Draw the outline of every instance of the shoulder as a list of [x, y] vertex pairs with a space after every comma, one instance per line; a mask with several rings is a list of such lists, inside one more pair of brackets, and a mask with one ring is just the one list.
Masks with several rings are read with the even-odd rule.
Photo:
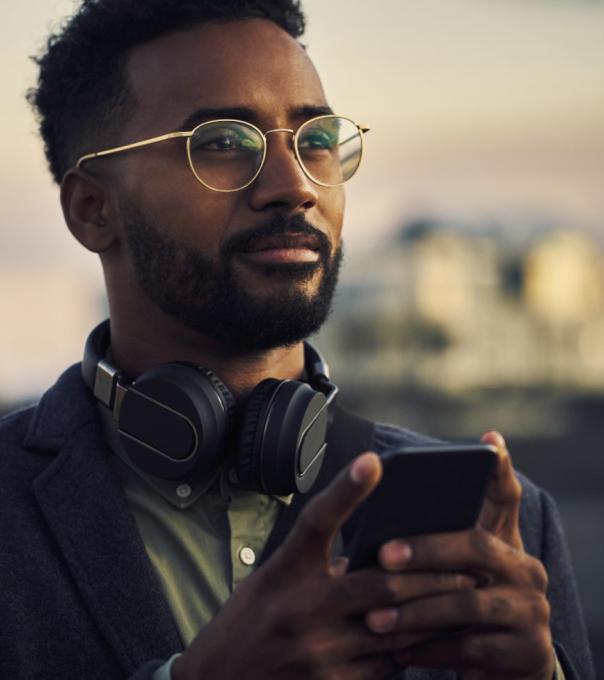
[[35, 412], [36, 406], [31, 406], [10, 413], [0, 418], [0, 461], [11, 455], [11, 452], [22, 449], [24, 440], [29, 429]]
[[46, 466], [52, 458], [52, 454], [56, 454], [75, 432], [97, 418], [93, 400], [81, 378], [79, 366], [77, 365], [66, 370], [59, 378], [55, 384], [46, 391], [37, 404], [8, 414], [0, 419], [0, 477], [3, 481], [15, 477], [34, 475]]
[[559, 554], [566, 549], [562, 524], [556, 502], [548, 492], [521, 473], [516, 473], [522, 487], [522, 497], [520, 511], [520, 526], [526, 551], [542, 560], [552, 554]]
[[34, 404], [7, 413], [0, 417], [0, 433], [5, 434], [12, 431], [21, 431], [28, 426], [31, 421], [32, 416], [37, 406]]

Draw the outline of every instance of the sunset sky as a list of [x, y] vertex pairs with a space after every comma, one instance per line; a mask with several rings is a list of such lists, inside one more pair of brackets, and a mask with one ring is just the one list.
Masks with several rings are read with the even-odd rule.
[[[351, 260], [407, 216], [428, 212], [465, 218], [537, 216], [604, 233], [604, 3], [573, 0], [375, 0], [305, 0], [309, 26], [305, 40], [323, 78], [333, 108], [370, 126], [365, 165], [350, 185], [347, 230]], [[48, 306], [48, 299], [31, 293], [20, 302], [22, 280], [37, 274], [42, 288], [46, 271], [69, 290], [77, 280], [79, 301], [83, 288], [94, 292], [100, 289], [99, 268], [94, 259], [73, 242], [63, 224], [55, 189], [47, 172], [33, 118], [24, 101], [24, 92], [35, 80], [35, 71], [27, 56], [36, 53], [49, 29], [75, 5], [69, 0], [29, 0], [4, 7], [0, 39], [2, 55], [2, 153], [0, 157], [0, 192], [2, 211], [0, 226], [0, 313], [4, 339], [14, 348], [29, 334], [37, 316], [35, 304]], [[0, 365], [0, 381], [7, 385], [7, 368]], [[60, 296], [63, 303], [77, 308], [74, 300]], [[72, 357], [74, 347], [64, 352]]]

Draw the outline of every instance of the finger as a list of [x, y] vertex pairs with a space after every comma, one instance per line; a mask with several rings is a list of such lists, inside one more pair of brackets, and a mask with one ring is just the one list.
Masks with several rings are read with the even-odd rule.
[[534, 593], [521, 593], [512, 588], [494, 588], [486, 590], [475, 589], [454, 593], [449, 593], [404, 603], [394, 610], [397, 614], [379, 622], [388, 624], [380, 629], [372, 628], [376, 632], [397, 632], [414, 633], [418, 632], [456, 630], [470, 628], [475, 630], [496, 628], [520, 631], [528, 631], [534, 628], [549, 625], [549, 606], [544, 594]]
[[369, 611], [397, 605], [406, 601], [441, 593], [452, 592], [475, 587], [477, 581], [470, 575], [439, 572], [417, 573], [390, 573], [377, 569], [369, 569], [351, 573], [335, 582], [330, 583], [323, 597], [326, 609], [338, 615], [346, 615], [365, 614]]
[[333, 677], [344, 678], [348, 680], [389, 680], [399, 675], [400, 669], [398, 665], [389, 653], [382, 656], [362, 658], [338, 668]]
[[365, 615], [365, 622], [369, 629], [377, 633], [384, 633], [396, 630], [401, 616], [401, 604], [407, 604], [413, 602], [418, 602], [418, 606], [430, 606], [431, 598], [437, 595], [451, 594], [476, 588], [476, 580], [472, 577], [462, 574], [436, 573], [428, 574], [408, 574], [402, 577], [401, 581], [404, 585], [396, 599], [399, 604], [394, 603], [390, 606], [378, 609], [374, 608]]
[[336, 577], [343, 576], [347, 572], [350, 561], [347, 557], [341, 556], [332, 560], [330, 565], [328, 571], [331, 576]]
[[479, 524], [489, 531], [494, 533], [504, 540], [518, 548], [522, 548], [522, 541], [519, 530], [519, 512], [522, 492], [522, 488], [514, 471], [510, 455], [503, 437], [499, 432], [491, 431], [484, 434], [480, 441], [495, 446], [497, 453], [497, 461], [489, 482], [484, 504], [479, 519]]
[[375, 453], [365, 453], [358, 457], [333, 480], [328, 487], [308, 502], [298, 518], [287, 539], [275, 554], [273, 562], [278, 562], [281, 569], [288, 569], [295, 573], [308, 573], [309, 567], [326, 570], [330, 560], [331, 547], [336, 534], [355, 509], [371, 492], [378, 485], [382, 472], [381, 461]]
[[542, 640], [527, 636], [523, 638], [508, 633], [491, 631], [479, 634], [463, 632], [448, 636], [395, 652], [393, 657], [400, 665], [436, 668], [453, 668], [457, 670], [474, 669], [482, 671], [491, 680], [497, 680], [513, 677], [553, 677], [555, 664], [552, 644], [546, 635]]
[[344, 664], [366, 657], [377, 657], [434, 638], [434, 633], [400, 633], [391, 636], [383, 635], [376, 635], [367, 630], [360, 619], [335, 622], [327, 627], [317, 628], [310, 633], [298, 635], [297, 642], [300, 647], [301, 657], [307, 661], [310, 668], [323, 668], [335, 665]]
[[[458, 532], [408, 537], [387, 543], [381, 549], [390, 568], [404, 572], [417, 572], [440, 571], [471, 574], [477, 577], [480, 585], [497, 582], [535, 585], [539, 586], [545, 572], [540, 562], [480, 527], [474, 529]], [[410, 555], [406, 560], [396, 561], [397, 554], [410, 551]]]

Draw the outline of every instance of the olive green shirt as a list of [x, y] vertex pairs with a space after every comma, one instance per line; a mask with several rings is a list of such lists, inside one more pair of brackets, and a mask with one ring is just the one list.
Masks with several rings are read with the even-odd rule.
[[224, 466], [208, 479], [199, 481], [173, 482], [149, 477], [116, 457], [117, 469], [147, 552], [159, 578], [179, 631], [184, 647], [188, 645], [202, 628], [216, 615], [241, 581], [253, 571], [276, 521], [281, 507], [291, 502], [291, 498], [269, 496], [245, 490], [237, 486], [233, 471]]

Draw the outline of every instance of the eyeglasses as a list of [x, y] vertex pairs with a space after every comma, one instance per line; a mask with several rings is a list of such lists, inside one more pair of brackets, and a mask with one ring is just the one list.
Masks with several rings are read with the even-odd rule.
[[275, 133], [287, 133], [293, 135], [293, 151], [302, 170], [309, 179], [320, 186], [333, 187], [342, 185], [356, 173], [363, 156], [363, 136], [370, 128], [356, 124], [349, 118], [333, 115], [321, 115], [305, 122], [297, 129], [273, 129], [264, 133], [252, 123], [233, 119], [223, 119], [204, 122], [188, 132], [173, 132], [134, 143], [84, 155], [76, 162], [76, 167], [81, 167], [84, 163], [94, 159], [127, 151], [171, 139], [187, 138], [187, 156], [190, 168], [198, 181], [207, 188], [219, 192], [234, 192], [248, 187], [261, 173], [267, 154], [267, 135]]

